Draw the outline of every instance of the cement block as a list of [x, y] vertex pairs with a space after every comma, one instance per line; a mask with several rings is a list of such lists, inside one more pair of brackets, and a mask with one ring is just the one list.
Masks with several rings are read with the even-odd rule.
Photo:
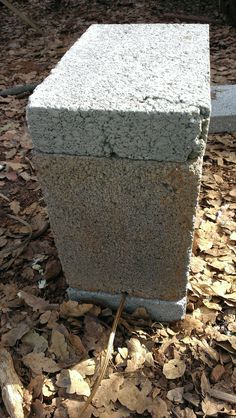
[[236, 132], [236, 85], [218, 85], [216, 86], [212, 86], [211, 90], [212, 110], [209, 132], [211, 133], [230, 132]]
[[186, 24], [150, 24], [108, 25], [92, 25], [65, 55], [56, 67], [41, 85], [36, 88], [29, 102], [27, 115], [35, 149], [41, 152], [47, 153], [105, 157], [114, 156], [122, 158], [183, 162], [196, 158], [204, 152], [210, 112], [209, 53], [208, 25]]
[[113, 294], [127, 292], [131, 297], [146, 298], [176, 302], [185, 297], [193, 231], [193, 226], [199, 188], [202, 159], [181, 163], [132, 160], [128, 159], [85, 157], [36, 153], [35, 160], [37, 169], [47, 202], [51, 223], [62, 264], [69, 286], [90, 292], [98, 291]]

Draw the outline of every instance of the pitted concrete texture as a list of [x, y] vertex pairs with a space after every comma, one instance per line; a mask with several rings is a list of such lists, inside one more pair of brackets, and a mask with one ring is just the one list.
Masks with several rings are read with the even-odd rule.
[[56, 67], [41, 85], [37, 87], [30, 98], [27, 115], [35, 149], [41, 152], [48, 153], [103, 157], [114, 156], [122, 158], [180, 162], [194, 159], [202, 155], [204, 151], [209, 122], [210, 105], [209, 64], [209, 44], [208, 25], [188, 24], [152, 24], [108, 25], [92, 25], [65, 55]]
[[193, 230], [193, 224], [197, 201], [202, 159], [180, 164], [168, 162], [144, 161], [126, 159], [49, 155], [36, 153], [35, 162], [47, 202], [51, 224], [62, 264], [69, 286], [92, 292], [99, 291], [114, 294], [126, 291], [130, 296], [168, 301], [177, 301], [185, 297]]
[[[185, 314], [186, 306], [186, 298], [176, 301], [162, 301], [155, 299], [138, 298], [130, 296], [127, 296], [125, 306], [125, 310], [130, 313], [133, 313], [137, 308], [142, 307], [146, 309], [149, 314], [151, 318], [157, 321], [169, 322], [178, 320], [183, 318]], [[106, 293], [100, 292], [91, 292], [81, 291], [75, 288], [69, 288], [67, 291], [69, 298], [81, 302], [89, 302], [111, 308], [112, 309], [117, 309], [121, 298], [121, 294], [116, 294], [114, 295]]]
[[229, 132], [236, 132], [236, 85], [219, 85], [215, 86], [212, 86], [211, 91], [212, 108], [212, 112], [209, 129], [210, 133]]

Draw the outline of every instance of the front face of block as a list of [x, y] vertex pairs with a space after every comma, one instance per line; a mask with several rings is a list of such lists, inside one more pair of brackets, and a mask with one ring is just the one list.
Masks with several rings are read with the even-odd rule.
[[111, 293], [127, 292], [132, 296], [172, 301], [180, 299], [185, 296], [193, 227], [201, 167], [201, 159], [181, 164], [150, 161], [136, 161], [126, 159], [44, 155], [36, 154], [35, 161], [47, 201], [51, 223], [59, 253], [67, 280], [70, 286], [89, 291], [99, 291]]

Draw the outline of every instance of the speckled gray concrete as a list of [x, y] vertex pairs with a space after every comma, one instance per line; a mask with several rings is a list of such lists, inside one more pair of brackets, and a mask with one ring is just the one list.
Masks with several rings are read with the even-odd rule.
[[209, 132], [211, 133], [224, 132], [236, 132], [236, 85], [218, 85], [216, 86], [212, 86], [211, 90], [212, 106], [212, 112], [211, 116]]
[[131, 310], [141, 305], [146, 307], [154, 319], [166, 321], [182, 318], [184, 312], [188, 272], [193, 233], [193, 227], [201, 174], [202, 161], [209, 123], [210, 107], [209, 56], [208, 25], [188, 25], [142, 24], [138, 25], [93, 25], [66, 54], [48, 78], [38, 87], [30, 98], [27, 115], [35, 151], [35, 161], [48, 206], [50, 220], [59, 254], [70, 289], [70, 297], [91, 297], [95, 301], [106, 302], [116, 308], [120, 292], [129, 293], [127, 308]]
[[210, 112], [209, 57], [208, 25], [186, 24], [133, 24], [129, 25], [92, 25], [65, 55], [56, 67], [41, 85], [37, 87], [30, 98], [27, 115], [35, 149], [45, 153], [98, 156], [115, 156], [124, 158], [182, 162], [195, 158], [204, 152]]
[[168, 301], [178, 301], [186, 295], [188, 269], [191, 250], [194, 217], [196, 209], [202, 161], [198, 160], [181, 164], [168, 162], [146, 161], [124, 159], [38, 154], [34, 158], [47, 203], [54, 236], [68, 284], [73, 287], [92, 292], [98, 291], [112, 293], [128, 292], [130, 296]]
[[[144, 307], [152, 318], [156, 321], [168, 322], [175, 321], [184, 317], [186, 306], [186, 298], [180, 299], [182, 300], [172, 302], [168, 301], [163, 301], [152, 299], [138, 298], [127, 296], [125, 306], [125, 310], [131, 313], [135, 311], [138, 307]], [[81, 302], [90, 302], [114, 309], [118, 308], [121, 297], [119, 294], [113, 295], [107, 293], [99, 292], [93, 292], [81, 291], [75, 288], [69, 288], [67, 291], [69, 298]]]

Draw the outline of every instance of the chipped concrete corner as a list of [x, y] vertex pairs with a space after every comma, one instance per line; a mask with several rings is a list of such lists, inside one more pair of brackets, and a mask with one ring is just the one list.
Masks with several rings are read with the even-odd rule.
[[209, 56], [208, 25], [195, 25], [135, 24], [131, 25], [93, 25], [65, 55], [47, 79], [36, 89], [29, 102], [27, 117], [34, 144], [36, 165], [45, 196], [56, 243], [70, 290], [70, 296], [81, 300], [90, 299], [116, 307], [120, 292], [128, 292], [127, 310], [132, 310], [141, 304], [145, 306], [155, 320], [169, 321], [181, 318], [184, 313], [187, 282], [196, 208], [201, 175], [202, 161], [208, 132], [210, 109]]

